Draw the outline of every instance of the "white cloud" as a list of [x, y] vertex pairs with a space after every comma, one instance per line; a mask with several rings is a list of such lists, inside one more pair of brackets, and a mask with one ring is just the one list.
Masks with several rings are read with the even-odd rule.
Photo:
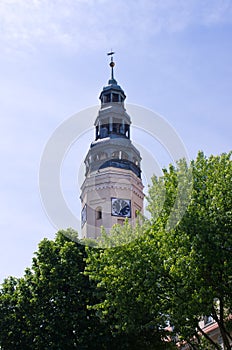
[[95, 48], [99, 46], [105, 47], [108, 42], [119, 43], [143, 40], [164, 31], [173, 32], [181, 31], [192, 25], [200, 24], [207, 25], [214, 25], [220, 22], [232, 22], [232, 6], [230, 0], [207, 0], [203, 1], [197, 0], [151, 0], [125, 1], [121, 0], [113, 2], [105, 0], [2, 0], [0, 4], [0, 21], [1, 25], [0, 38], [6, 51], [25, 49], [34, 50], [41, 44], [46, 45], [57, 45], [67, 49], [76, 50], [85, 47]]
[[226, 0], [220, 1], [216, 0], [212, 0], [210, 4], [212, 5], [207, 8], [206, 9], [204, 14], [203, 12], [203, 17], [204, 23], [210, 25], [214, 24], [231, 22], [232, 18], [232, 4], [231, 0]]

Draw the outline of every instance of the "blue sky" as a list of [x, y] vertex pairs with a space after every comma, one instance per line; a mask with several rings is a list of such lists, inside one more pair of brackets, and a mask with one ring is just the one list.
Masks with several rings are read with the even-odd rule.
[[[141, 1], [75, 0], [0, 0], [0, 41], [1, 45], [0, 66], [0, 99], [2, 111], [0, 119], [0, 149], [1, 161], [0, 184], [1, 188], [0, 215], [1, 234], [0, 257], [0, 281], [9, 275], [21, 276], [25, 268], [30, 265], [32, 256], [40, 240], [44, 237], [53, 238], [57, 228], [52, 226], [43, 208], [40, 197], [38, 179], [40, 160], [47, 141], [57, 127], [72, 115], [90, 106], [98, 104], [98, 96], [109, 77], [108, 58], [106, 54], [111, 48], [116, 51], [115, 59], [116, 63], [115, 74], [118, 81], [125, 91], [128, 103], [137, 104], [161, 114], [173, 126], [181, 138], [191, 158], [195, 158], [199, 149], [208, 155], [225, 153], [232, 149], [231, 133], [232, 121], [232, 0], [145, 0]], [[73, 148], [64, 165], [64, 188], [65, 198], [74, 212], [79, 210], [79, 189], [75, 179], [80, 166], [75, 152], [80, 153], [80, 145]], [[89, 132], [83, 141], [81, 151], [85, 154], [94, 133]]]

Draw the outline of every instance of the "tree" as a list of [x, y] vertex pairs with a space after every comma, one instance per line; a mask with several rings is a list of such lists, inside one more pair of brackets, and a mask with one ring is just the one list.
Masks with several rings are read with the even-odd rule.
[[123, 228], [115, 227], [112, 232], [111, 236], [106, 239], [106, 249], [92, 251], [88, 256], [87, 272], [93, 280], [97, 281], [99, 287], [105, 291], [105, 300], [94, 307], [103, 319], [108, 319], [114, 315], [115, 321], [110, 323], [114, 333], [129, 334], [143, 338], [145, 345], [140, 347], [150, 349], [157, 348], [168, 345], [164, 340], [167, 336], [166, 327], [169, 321], [174, 328], [173, 335], [188, 342], [193, 349], [206, 349], [209, 345], [219, 350], [219, 345], [212, 340], [200, 327], [199, 322], [203, 316], [211, 316], [218, 324], [223, 340], [225, 349], [230, 349], [231, 332], [232, 268], [232, 169], [231, 154], [224, 154], [220, 156], [206, 158], [201, 151], [196, 159], [189, 168], [184, 161], [179, 162], [176, 167], [172, 165], [164, 171], [164, 175], [158, 179], [154, 177], [149, 193], [149, 209], [152, 215], [151, 222], [145, 221], [140, 229], [136, 228], [132, 235], [133, 239], [128, 244], [117, 246], [119, 242], [127, 242], [124, 236], [132, 229], [126, 224]]
[[[225, 350], [231, 349], [232, 279], [232, 172], [231, 153], [207, 158], [200, 152], [189, 168], [183, 160], [176, 167], [170, 166], [159, 179], [154, 177], [149, 193], [149, 209], [152, 215], [151, 220], [140, 221], [134, 229], [126, 221], [124, 226], [115, 225], [110, 235], [103, 234], [98, 247], [85, 247], [75, 238], [76, 233], [71, 230], [65, 234], [69, 234], [72, 240], [59, 233], [55, 241], [43, 240], [40, 244], [31, 268], [26, 270], [24, 277], [17, 279], [10, 277], [4, 283], [0, 292], [0, 345], [4, 350], [23, 349], [113, 349], [167, 349], [172, 347], [176, 341], [175, 336], [188, 342], [192, 349], [220, 349], [219, 345], [203, 331], [199, 323], [203, 316], [211, 316], [217, 323], [221, 333]], [[174, 330], [170, 331], [170, 323]]]
[[99, 301], [94, 283], [89, 281], [88, 277], [83, 274], [86, 255], [84, 246], [65, 237], [76, 233], [71, 230], [67, 232], [59, 232], [54, 241], [44, 239], [40, 244], [30, 269], [26, 269], [24, 277], [18, 279], [11, 277], [4, 281], [0, 295], [0, 347], [5, 350], [21, 349], [25, 350], [30, 349], [103, 349], [107, 347], [112, 338], [106, 325], [103, 325], [93, 311], [87, 307]]
[[[225, 349], [231, 349], [231, 320], [230, 316], [232, 312], [232, 228], [232, 168], [231, 153], [207, 158], [200, 152], [196, 160], [192, 162], [190, 170], [192, 175], [193, 183], [191, 195], [191, 201], [185, 214], [177, 226], [160, 234], [161, 246], [160, 253], [163, 258], [165, 272], [169, 280], [170, 307], [169, 314], [176, 331], [186, 340], [190, 342], [196, 339], [198, 343], [198, 348], [201, 349], [202, 338], [206, 339], [215, 349], [220, 349], [219, 345], [212, 341], [199, 325], [202, 316], [210, 316], [218, 323]], [[166, 197], [161, 215], [163, 227], [171, 210], [170, 202], [172, 206], [176, 197], [178, 172], [172, 167], [170, 173], [165, 172], [164, 181], [166, 190]], [[150, 207], [155, 206], [157, 201], [154, 195], [154, 187], [150, 192]]]
[[129, 223], [126, 221], [124, 226], [116, 225], [113, 227], [109, 236], [104, 235], [100, 243], [104, 248], [95, 249], [88, 252], [86, 272], [91, 278], [98, 283], [98, 287], [105, 291], [105, 299], [94, 306], [101, 318], [110, 324], [112, 333], [116, 336], [124, 338], [123, 349], [168, 349], [172, 347], [169, 337], [171, 333], [167, 331], [167, 303], [165, 299], [166, 293], [165, 291], [166, 281], [162, 264], [157, 247], [157, 241], [154, 237], [150, 238], [150, 234], [145, 232], [146, 224], [142, 226], [143, 234], [139, 225], [133, 230]]

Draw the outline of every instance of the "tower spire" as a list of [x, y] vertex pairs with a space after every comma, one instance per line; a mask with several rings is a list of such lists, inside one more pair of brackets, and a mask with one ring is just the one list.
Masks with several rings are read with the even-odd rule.
[[141, 159], [140, 153], [132, 143], [130, 136], [130, 131], [131, 119], [126, 110], [124, 103], [126, 96], [123, 90], [114, 78], [114, 67], [115, 65], [113, 57], [114, 53], [112, 50], [107, 54], [109, 56], [110, 76], [107, 86], [104, 86], [99, 96], [101, 103], [99, 111], [94, 124], [95, 128], [95, 139], [91, 144], [85, 159], [85, 178], [81, 188], [81, 201], [82, 209], [81, 213], [82, 221], [82, 237], [91, 238], [97, 238], [101, 236], [101, 225], [105, 228], [108, 234], [113, 225], [118, 224], [123, 224], [126, 218], [133, 227], [137, 221], [137, 211], [143, 212], [143, 186], [141, 176], [141, 169], [140, 165]]
[[113, 60], [113, 55], [116, 53], [112, 51], [112, 50], [106, 54], [109, 56], [111, 56], [111, 60], [109, 66], [110, 64], [111, 70], [111, 79], [107, 82], [110, 84], [117, 84], [117, 82], [114, 77], [114, 70], [115, 62]]

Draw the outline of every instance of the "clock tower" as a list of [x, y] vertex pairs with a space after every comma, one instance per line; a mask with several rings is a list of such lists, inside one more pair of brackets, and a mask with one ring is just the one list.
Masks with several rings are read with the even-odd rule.
[[130, 133], [131, 117], [127, 114], [124, 103], [126, 96], [123, 90], [118, 84], [114, 77], [114, 69], [113, 52], [110, 52], [111, 60], [110, 64], [111, 70], [111, 77], [108, 82], [108, 86], [104, 86], [99, 98], [102, 103], [95, 121], [95, 139], [91, 144], [85, 159], [85, 179], [81, 187], [81, 197], [82, 209], [81, 214], [82, 238], [97, 238], [100, 234], [102, 225], [108, 233], [110, 229], [114, 224], [122, 224], [127, 217], [129, 221], [134, 226], [138, 212], [143, 212], [143, 186], [141, 178], [141, 157], [139, 152], [132, 143], [130, 137]]

